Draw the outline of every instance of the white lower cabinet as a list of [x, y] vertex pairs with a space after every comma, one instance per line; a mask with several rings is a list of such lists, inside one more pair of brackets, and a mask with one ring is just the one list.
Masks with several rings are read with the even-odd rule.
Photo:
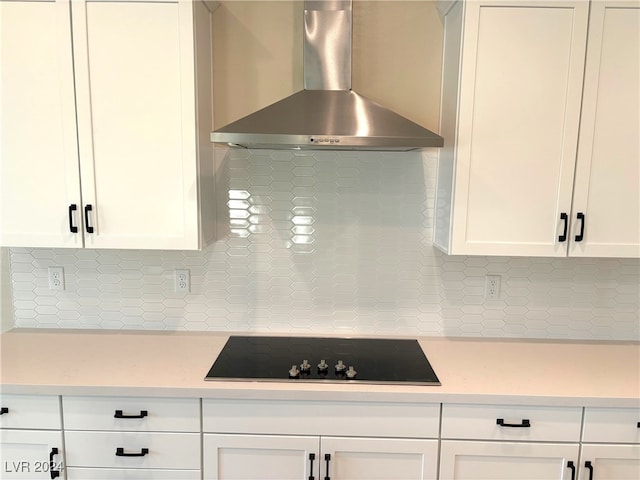
[[20, 395], [0, 395], [0, 478], [25, 480], [66, 478], [65, 469], [60, 401], [59, 396]]
[[578, 444], [504, 442], [456, 441], [442, 441], [441, 449], [440, 480], [515, 480], [570, 480], [575, 478], [579, 448]]
[[319, 459], [318, 455], [320, 442], [318, 437], [308, 436], [298, 436], [205, 434], [203, 442], [203, 462], [204, 478], [208, 480], [221, 479], [303, 480], [317, 475], [317, 464], [313, 462]]
[[120, 479], [182, 479], [201, 478], [201, 448], [200, 403], [198, 399], [182, 399], [139, 397], [79, 397], [69, 396], [63, 398], [65, 433], [66, 460], [69, 468], [69, 478], [78, 480], [107, 478]]
[[66, 430], [84, 430], [150, 432], [200, 432], [200, 403], [198, 399], [192, 398], [160, 398], [138, 397], [102, 397], [64, 396], [63, 403]]
[[136, 468], [175, 469], [199, 469], [200, 461], [200, 435], [196, 433], [150, 432], [101, 432], [66, 431], [64, 436], [67, 448], [67, 462], [69, 466], [88, 467]]
[[250, 479], [305, 480], [312, 478], [330, 478], [336, 480], [397, 480], [424, 480], [437, 478], [437, 460], [438, 440], [299, 436], [204, 434], [204, 478], [208, 480], [246, 480]]
[[542, 480], [575, 480], [578, 469], [579, 445], [582, 417], [582, 407], [548, 407], [536, 406], [444, 404], [442, 411], [440, 480], [506, 480], [519, 479]]
[[303, 400], [218, 399], [92, 396], [14, 395], [0, 395], [0, 479], [137, 480], [571, 480], [637, 480], [640, 476], [640, 408], [564, 407], [525, 405], [457, 404]]
[[603, 444], [591, 444], [589, 445], [582, 445], [581, 456], [580, 480], [636, 480], [640, 478], [640, 445], [623, 445], [615, 444], [611, 445]]
[[128, 469], [80, 468], [68, 468], [68, 473], [67, 480], [165, 480], [201, 480], [200, 471], [186, 470], [150, 470]]
[[640, 408], [600, 408], [586, 407], [585, 412], [581, 451], [580, 480], [637, 480], [640, 476]]
[[0, 429], [0, 460], [1, 464], [0, 479], [15, 479], [26, 480], [66, 478], [65, 474], [62, 445], [63, 445], [62, 432], [58, 430], [24, 430]]
[[460, 439], [514, 441], [531, 442], [536, 441], [559, 442], [579, 442], [582, 418], [582, 407], [560, 407], [501, 405], [444, 404], [442, 412], [442, 425], [441, 438], [446, 439]]
[[618, 408], [586, 407], [584, 417], [584, 426], [582, 438], [582, 443], [605, 443], [628, 444], [640, 444], [640, 408]]
[[206, 480], [260, 480], [267, 479], [290, 480], [329, 479], [336, 480], [435, 480], [437, 476], [439, 415], [441, 407], [437, 404], [366, 402], [312, 402], [237, 400], [205, 400], [203, 402], [203, 473]]
[[437, 479], [438, 440], [425, 439], [371, 438], [321, 437], [321, 461], [319, 478], [330, 478], [336, 480], [394, 480], [398, 479], [415, 480]]
[[30, 395], [0, 394], [0, 428], [7, 429], [28, 429], [51, 430], [62, 430], [60, 397], [52, 395]]

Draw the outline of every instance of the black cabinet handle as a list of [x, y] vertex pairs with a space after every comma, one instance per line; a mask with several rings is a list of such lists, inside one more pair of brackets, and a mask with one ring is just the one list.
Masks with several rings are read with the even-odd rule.
[[49, 461], [50, 469], [49, 467], [50, 474], [50, 478], [53, 479], [58, 478], [60, 475], [60, 471], [56, 469], [55, 470], [54, 456], [59, 454], [58, 448], [54, 447], [53, 447], [49, 455]]
[[91, 204], [87, 204], [84, 209], [85, 217], [85, 226], [87, 233], [94, 233], [94, 227], [89, 225], [89, 214], [93, 209]]
[[[10, 412], [9, 411], [8, 407], [1, 407], [0, 410], [0, 415], [6, 414]], [[639, 423], [639, 428], [640, 426], [640, 421]]]
[[567, 213], [561, 213], [560, 215], [560, 219], [564, 221], [564, 225], [563, 234], [558, 237], [558, 241], [560, 242], [564, 242], [567, 240], [568, 226], [568, 217]]
[[315, 455], [314, 453], [310, 453], [309, 455], [310, 467], [310, 476], [309, 474], [308, 480], [315, 480], [315, 478], [313, 475], [313, 464], [315, 459]]
[[586, 461], [584, 465], [589, 471], [589, 480], [593, 480], [593, 467], [591, 461]]
[[148, 454], [150, 449], [146, 448], [142, 448], [140, 452], [141, 453], [125, 453], [123, 448], [118, 448], [117, 447], [115, 456], [126, 457], [142, 457]]
[[331, 455], [329, 454], [325, 454], [324, 459], [326, 462], [326, 470], [324, 480], [331, 480], [329, 474], [329, 466], [331, 458]]
[[575, 466], [573, 461], [568, 461], [567, 466], [567, 468], [571, 469], [571, 480], [575, 480], [576, 467]]
[[580, 232], [579, 234], [575, 236], [575, 242], [581, 242], [583, 239], [584, 235], [585, 221], [585, 217], [584, 213], [580, 212], [577, 213], [577, 218], [581, 223]]
[[640, 421], [638, 422], [637, 423], [637, 428], [640, 428]]
[[69, 228], [71, 233], [78, 233], [78, 227], [74, 225], [74, 214], [73, 214], [77, 209], [77, 205], [75, 204], [70, 204], [68, 210]]
[[115, 410], [114, 418], [123, 419], [140, 419], [145, 417], [149, 415], [147, 410], [141, 410], [139, 415], [124, 415], [122, 410]]
[[502, 427], [528, 428], [531, 427], [530, 420], [528, 419], [523, 419], [520, 424], [515, 424], [505, 423], [503, 418], [499, 418], [496, 420], [496, 424]]

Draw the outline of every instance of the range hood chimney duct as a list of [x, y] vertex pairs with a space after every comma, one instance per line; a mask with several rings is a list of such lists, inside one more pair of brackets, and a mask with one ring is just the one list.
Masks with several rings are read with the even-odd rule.
[[404, 151], [443, 146], [443, 138], [436, 134], [357, 93], [351, 89], [352, 20], [352, 0], [305, 0], [304, 8], [304, 90], [290, 96], [211, 133], [211, 141], [248, 148]]

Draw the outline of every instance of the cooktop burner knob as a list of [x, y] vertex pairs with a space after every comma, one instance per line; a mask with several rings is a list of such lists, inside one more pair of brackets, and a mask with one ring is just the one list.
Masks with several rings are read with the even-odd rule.
[[311, 364], [309, 363], [307, 359], [306, 358], [300, 366], [300, 370], [303, 372], [309, 372], [311, 368]]
[[319, 372], [324, 372], [328, 371], [329, 366], [326, 362], [323, 358], [317, 366]]
[[337, 364], [335, 366], [335, 371], [339, 373], [341, 373], [345, 371], [346, 367], [342, 360], [339, 360]]
[[289, 371], [289, 378], [295, 378], [299, 377], [300, 371], [297, 366], [297, 365], [294, 364]]
[[356, 377], [357, 373], [354, 369], [354, 367], [350, 365], [346, 373], [347, 378], [352, 379], [353, 379]]

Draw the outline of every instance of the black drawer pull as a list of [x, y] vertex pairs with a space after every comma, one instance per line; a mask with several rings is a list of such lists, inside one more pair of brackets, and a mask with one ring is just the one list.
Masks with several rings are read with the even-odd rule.
[[308, 480], [315, 480], [315, 478], [313, 475], [313, 464], [315, 459], [315, 455], [314, 453], [310, 453], [309, 455], [310, 467], [310, 472], [309, 470], [310, 476], [309, 474]]
[[567, 468], [571, 469], [571, 480], [575, 480], [576, 469], [575, 465], [573, 461], [568, 461], [567, 466]]
[[54, 457], [55, 456], [59, 454], [58, 448], [54, 447], [53, 447], [49, 455], [50, 477], [52, 479], [58, 478], [60, 475], [60, 471], [55, 469], [55, 464], [53, 459]]
[[148, 416], [148, 411], [146, 410], [141, 410], [139, 415], [124, 415], [122, 410], [115, 410], [114, 418], [123, 419], [140, 419]]
[[585, 217], [584, 213], [580, 212], [578, 213], [577, 214], [577, 219], [581, 221], [580, 233], [574, 237], [575, 242], [579, 242], [583, 241], [584, 236], [585, 222]]
[[496, 424], [502, 427], [526, 428], [527, 428], [531, 427], [530, 420], [528, 419], [523, 419], [520, 424], [517, 424], [505, 423], [504, 419], [500, 418], [496, 419]]
[[116, 454], [114, 455], [121, 457], [142, 457], [148, 454], [150, 449], [146, 448], [142, 448], [140, 452], [141, 453], [125, 453], [123, 448], [117, 448], [116, 450]]
[[[9, 411], [8, 407], [1, 407], [0, 410], [0, 415], [6, 414], [10, 412]], [[640, 426], [640, 421], [639, 423], [639, 428]]]
[[591, 462], [592, 461], [586, 461], [584, 465], [589, 471], [589, 480], [593, 480], [593, 466]]
[[637, 428], [640, 428], [640, 421], [638, 422], [637, 423]]
[[563, 234], [558, 237], [558, 241], [560, 242], [564, 242], [567, 240], [568, 224], [568, 217], [567, 213], [564, 213], [564, 212], [560, 214], [560, 219], [564, 221], [564, 225]]
[[70, 204], [68, 210], [68, 216], [70, 232], [73, 233], [77, 233], [78, 231], [78, 227], [74, 225], [74, 213], [77, 209], [77, 205], [75, 204]]
[[331, 458], [331, 455], [329, 454], [325, 454], [324, 458], [326, 462], [326, 470], [324, 480], [331, 480], [329, 474], [329, 466]]
[[90, 234], [94, 233], [94, 227], [89, 225], [89, 214], [93, 209], [91, 204], [87, 204], [84, 209], [85, 217], [85, 224], [86, 232]]

